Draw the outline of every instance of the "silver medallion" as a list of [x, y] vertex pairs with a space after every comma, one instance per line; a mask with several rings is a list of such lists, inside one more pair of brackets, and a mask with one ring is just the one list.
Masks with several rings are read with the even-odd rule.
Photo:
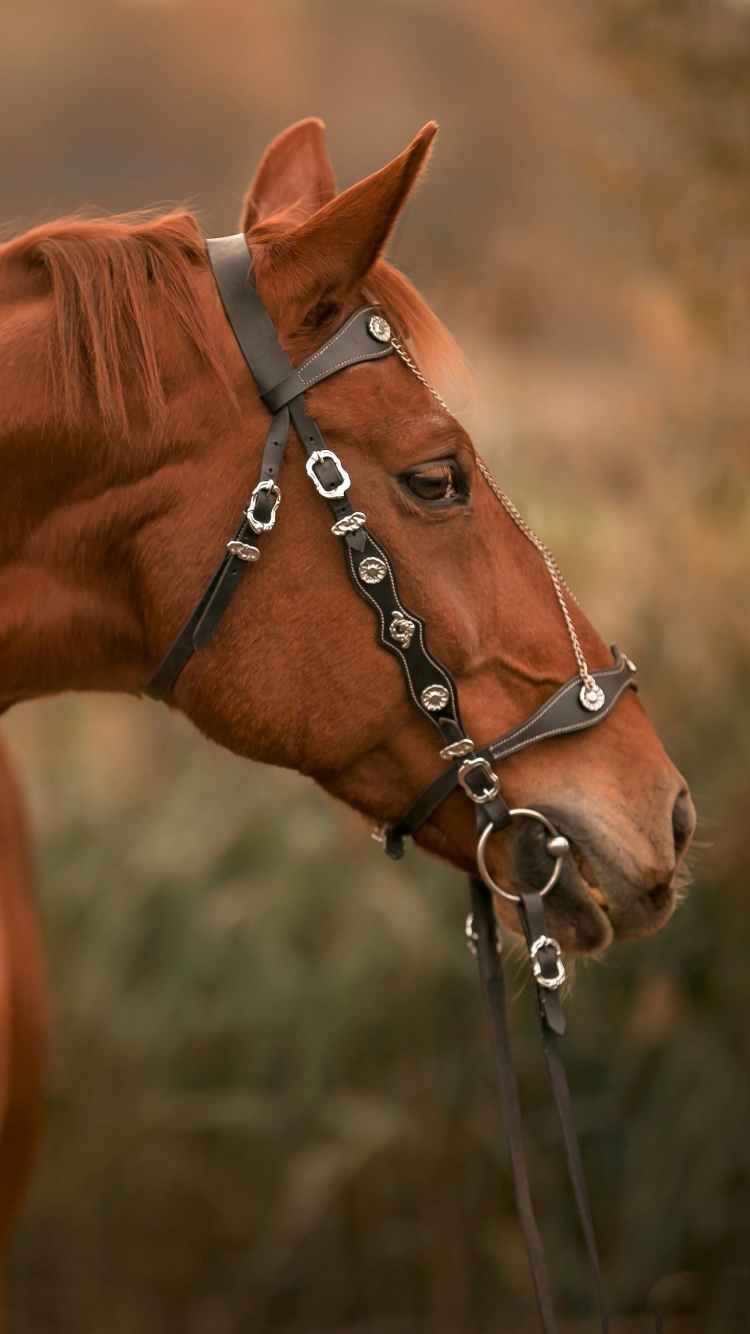
[[385, 577], [387, 572], [387, 568], [384, 562], [378, 558], [374, 557], [369, 557], [360, 562], [358, 569], [359, 574], [362, 580], [367, 584], [374, 585], [380, 583]]
[[389, 631], [391, 638], [403, 647], [408, 648], [416, 628], [416, 623], [402, 615], [399, 611], [393, 611]]
[[438, 684], [434, 684], [425, 688], [422, 692], [420, 697], [423, 705], [429, 712], [435, 712], [445, 708], [448, 703], [450, 698], [448, 690], [442, 685]]
[[634, 674], [638, 671], [636, 665], [629, 657], [625, 656], [624, 659], [626, 665], [629, 671]]
[[582, 706], [589, 712], [597, 712], [604, 706], [605, 700], [605, 693], [599, 685], [592, 681], [588, 683], [584, 682], [580, 689], [578, 698]]
[[392, 333], [390, 326], [385, 319], [381, 315], [375, 314], [368, 320], [368, 330], [373, 337], [380, 342], [387, 343], [391, 341]]

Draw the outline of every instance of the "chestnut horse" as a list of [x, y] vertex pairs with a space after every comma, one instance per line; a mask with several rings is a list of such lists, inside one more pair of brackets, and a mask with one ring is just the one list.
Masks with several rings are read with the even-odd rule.
[[[258, 472], [268, 416], [225, 317], [196, 222], [187, 212], [164, 216], [62, 221], [29, 232], [0, 248], [0, 413], [6, 502], [2, 527], [0, 697], [2, 705], [65, 690], [141, 691], [206, 585]], [[466, 728], [483, 742], [527, 716], [572, 675], [571, 645], [543, 560], [498, 503], [481, 475], [469, 435], [397, 356], [350, 367], [309, 391], [308, 407], [352, 478], [352, 496], [366, 502], [368, 520], [395, 560], [403, 597], [427, 621], [431, 646], [456, 679]], [[377, 823], [393, 822], [440, 769], [431, 730], [407, 701], [398, 665], [376, 643], [370, 611], [352, 592], [338, 545], [292, 444], [283, 472], [284, 507], [208, 649], [193, 656], [168, 698], [210, 738], [244, 756], [298, 770]], [[685, 783], [668, 759], [633, 691], [597, 728], [541, 743], [502, 762], [502, 786], [508, 804], [545, 810], [574, 847], [548, 903], [551, 928], [567, 950], [599, 951], [613, 939], [653, 932], [671, 915], [677, 869], [692, 835], [694, 816]], [[436, 126], [428, 124], [400, 156], [361, 183], [337, 195], [319, 121], [307, 119], [281, 135], [267, 151], [245, 198], [242, 218], [260, 294], [293, 365], [308, 357], [359, 305], [374, 300], [429, 375], [457, 358], [450, 339], [407, 280], [381, 258], [392, 228], [425, 163]], [[30, 979], [30, 1003], [3, 1027], [6, 1135], [13, 1135], [13, 1106], [37, 1087], [40, 1000], [35, 945], [23, 904], [24, 860], [16, 844], [17, 805], [10, 789], [2, 794], [8, 871], [2, 959], [11, 977]], [[476, 870], [471, 804], [455, 792], [418, 832], [420, 844], [462, 870]], [[524, 832], [515, 828], [492, 842], [491, 873], [511, 883]], [[570, 614], [591, 670], [611, 665], [610, 652], [572, 600]]]

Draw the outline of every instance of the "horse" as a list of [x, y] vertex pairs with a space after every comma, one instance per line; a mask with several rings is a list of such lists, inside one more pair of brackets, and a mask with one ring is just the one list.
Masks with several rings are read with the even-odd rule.
[[[8, 503], [0, 543], [0, 706], [72, 689], [143, 693], [222, 556], [262, 454], [270, 417], [224, 313], [197, 221], [188, 211], [88, 219], [76, 216], [40, 226], [0, 246], [0, 427]], [[430, 646], [452, 675], [471, 736], [493, 738], [545, 704], [569, 678], [576, 644], [588, 673], [611, 669], [611, 653], [573, 598], [550, 578], [550, 562], [491, 479], [465, 431], [430, 384], [463, 369], [456, 345], [407, 278], [383, 258], [395, 222], [425, 169], [437, 127], [432, 121], [384, 168], [338, 194], [320, 120], [308, 119], [290, 127], [270, 144], [245, 195], [240, 222], [260, 297], [292, 366], [303, 363], [365, 304], [380, 311], [402, 354], [348, 365], [307, 392], [309, 410], [396, 567], [402, 596], [429, 627]], [[391, 826], [439, 770], [431, 728], [407, 698], [397, 660], [381, 651], [367, 606], [352, 595], [338, 546], [299, 457], [291, 452], [278, 479], [284, 505], [209, 644], [189, 659], [165, 696], [210, 739], [252, 760], [296, 769], [379, 827]], [[674, 910], [676, 879], [696, 821], [686, 782], [668, 758], [635, 692], [628, 690], [597, 727], [545, 740], [502, 759], [502, 793], [510, 805], [539, 810], [563, 837], [546, 909], [561, 948], [586, 954], [660, 928]], [[6, 1024], [8, 1085], [3, 1137], [14, 1134], [13, 1099], [38, 1100], [43, 1004], [37, 947], [26, 909], [6, 916], [5, 955], [30, 990], [26, 1027]], [[471, 805], [456, 788], [415, 831], [419, 846], [456, 868], [477, 876], [476, 831]], [[550, 860], [523, 820], [488, 842], [485, 872], [510, 888]], [[7, 853], [20, 864], [7, 901], [26, 902], [19, 803], [8, 787], [2, 815]], [[494, 912], [510, 931], [519, 931], [511, 900], [498, 895]], [[24, 1161], [31, 1156], [39, 1119], [29, 1114]], [[27, 1065], [13, 1054], [26, 1043]]]
[[4, 752], [0, 750], [0, 1253], [4, 1247], [22, 1199], [41, 1136], [47, 1021], [40, 943], [33, 898], [33, 880], [25, 814], [21, 794]]

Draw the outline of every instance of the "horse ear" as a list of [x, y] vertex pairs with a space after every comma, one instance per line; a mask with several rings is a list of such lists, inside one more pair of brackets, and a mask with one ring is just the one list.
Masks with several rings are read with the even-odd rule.
[[324, 142], [324, 123], [316, 118], [310, 118], [294, 124], [274, 139], [265, 152], [244, 200], [240, 226], [245, 233], [257, 222], [280, 210], [293, 210], [298, 217], [305, 219], [336, 196], [336, 187], [333, 171]]
[[283, 282], [286, 274], [290, 290], [287, 296], [297, 304], [303, 301], [309, 306], [324, 303], [328, 311], [332, 305], [343, 301], [350, 292], [361, 283], [385, 246], [397, 218], [422, 169], [438, 126], [430, 121], [405, 150], [385, 167], [336, 197], [283, 238], [283, 267], [286, 272], [274, 275], [276, 282]]

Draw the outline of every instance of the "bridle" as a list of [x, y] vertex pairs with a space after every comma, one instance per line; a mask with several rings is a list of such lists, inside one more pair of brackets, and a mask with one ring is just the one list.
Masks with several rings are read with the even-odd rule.
[[[526, 1241], [543, 1334], [557, 1333], [544, 1252], [533, 1212], [522, 1140], [520, 1107], [509, 1042], [500, 945], [491, 894], [515, 901], [530, 955], [537, 1013], [572, 1186], [593, 1271], [602, 1329], [608, 1328], [594, 1232], [558, 1038], [566, 1029], [559, 994], [566, 975], [559, 946], [547, 931], [543, 900], [557, 882], [569, 844], [543, 813], [529, 808], [508, 809], [493, 765], [538, 741], [591, 728], [611, 713], [626, 690], [635, 688], [633, 664], [613, 646], [614, 666], [589, 672], [564, 596], [564, 582], [550, 553], [526, 524], [480, 460], [477, 467], [503, 507], [546, 562], [579, 670], [531, 715], [497, 739], [476, 747], [461, 721], [457, 689], [451, 673], [427, 648], [424, 620], [402, 602], [391, 556], [367, 527], [366, 514], [354, 509], [349, 499], [350, 478], [336, 454], [327, 448], [317, 422], [306, 414], [306, 390], [344, 368], [397, 354], [442, 405], [446, 406], [392, 332], [383, 312], [373, 305], [362, 306], [312, 355], [295, 369], [281, 347], [274, 326], [258, 294], [246, 237], [241, 235], [207, 241], [208, 256], [226, 315], [271, 419], [262, 456], [260, 476], [219, 565], [193, 611], [143, 692], [158, 701], [166, 695], [194, 652], [208, 646], [249, 565], [259, 560], [262, 537], [274, 527], [282, 497], [278, 480], [292, 420], [305, 454], [307, 475], [333, 515], [332, 534], [341, 540], [351, 583], [376, 614], [378, 642], [399, 660], [410, 702], [441, 736], [440, 757], [447, 766], [415, 799], [397, 822], [374, 833], [391, 859], [403, 857], [405, 837], [413, 835], [457, 787], [475, 806], [478, 877], [471, 877], [471, 911], [466, 925], [468, 945], [477, 958], [489, 1017], [519, 1215]], [[494, 882], [485, 864], [486, 845], [493, 835], [524, 817], [538, 823], [553, 867], [544, 886], [514, 894]]]

